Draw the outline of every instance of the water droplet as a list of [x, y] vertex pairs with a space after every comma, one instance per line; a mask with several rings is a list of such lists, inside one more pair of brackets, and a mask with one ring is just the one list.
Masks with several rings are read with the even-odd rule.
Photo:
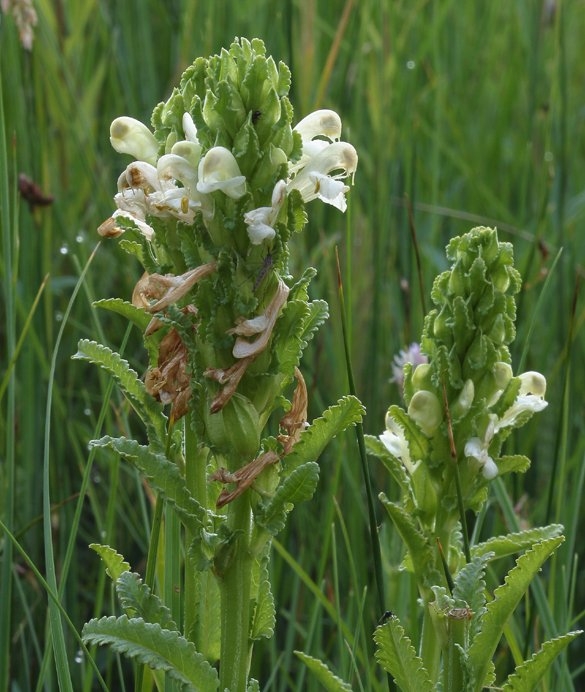
[[55, 319], [57, 322], [61, 322], [63, 319], [63, 313], [59, 311], [55, 313]]
[[75, 663], [77, 663], [79, 664], [83, 662], [84, 657], [83, 653], [81, 649], [78, 649], [76, 653], [74, 659]]
[[69, 253], [69, 249], [67, 245], [67, 244], [64, 243], [60, 248], [59, 252], [63, 255], [67, 255]]
[[84, 243], [86, 239], [86, 235], [85, 231], [81, 230], [83, 231], [79, 231], [75, 238], [76, 242], [80, 244]]
[[407, 60], [406, 66], [408, 70], [413, 70], [416, 66], [416, 64], [414, 60], [409, 60], [408, 62]]
[[91, 409], [88, 407], [86, 407], [83, 412], [85, 416], [90, 416], [92, 413]]

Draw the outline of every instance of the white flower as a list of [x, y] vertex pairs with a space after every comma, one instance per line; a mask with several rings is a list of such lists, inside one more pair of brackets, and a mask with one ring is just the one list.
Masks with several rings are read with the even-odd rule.
[[350, 188], [340, 181], [353, 175], [356, 171], [358, 156], [353, 146], [345, 142], [338, 141], [341, 134], [341, 120], [336, 112], [329, 110], [319, 110], [307, 116], [297, 124], [294, 130], [301, 135], [303, 146], [301, 158], [289, 168], [290, 176], [288, 183], [288, 190], [299, 189], [305, 203], [317, 198], [343, 211], [347, 209], [345, 194]]
[[520, 385], [518, 396], [510, 408], [505, 411], [501, 418], [493, 414], [489, 414], [489, 422], [485, 432], [483, 441], [477, 437], [470, 438], [467, 442], [464, 449], [465, 456], [476, 459], [482, 467], [482, 472], [485, 478], [490, 479], [494, 478], [498, 472], [497, 466], [488, 451], [494, 436], [501, 430], [508, 427], [515, 427], [519, 422], [521, 415], [527, 413], [531, 415], [542, 410], [548, 405], [544, 398], [546, 391], [546, 379], [538, 372], [530, 371], [519, 375]]
[[244, 216], [244, 220], [248, 227], [248, 233], [250, 241], [253, 245], [259, 245], [265, 240], [270, 240], [275, 237], [275, 232], [274, 225], [286, 197], [286, 183], [282, 180], [278, 180], [273, 190], [271, 202], [272, 206], [268, 207], [261, 207], [247, 212]]
[[334, 142], [324, 147], [314, 156], [309, 158], [305, 165], [289, 182], [287, 187], [289, 191], [295, 189], [299, 190], [305, 203], [317, 198], [345, 212], [346, 206], [345, 193], [350, 189], [341, 180], [354, 175], [358, 159], [356, 150], [352, 145], [345, 142]]
[[408, 442], [403, 428], [396, 422], [389, 412], [385, 418], [386, 430], [378, 437], [389, 452], [400, 461], [412, 475], [417, 467], [419, 462], [412, 461]]
[[153, 164], [156, 162], [159, 148], [159, 144], [150, 130], [142, 122], [130, 117], [124, 116], [115, 119], [110, 126], [110, 141], [114, 149], [120, 153], [125, 153], [129, 154], [138, 160]]
[[236, 160], [231, 151], [224, 147], [218, 146], [210, 149], [199, 163], [197, 190], [201, 193], [210, 193], [219, 189], [232, 199], [238, 199], [246, 193], [246, 181], [240, 170]]
[[186, 140], [193, 143], [199, 143], [197, 135], [197, 129], [194, 123], [191, 115], [187, 112], [185, 112], [182, 119], [182, 125]]

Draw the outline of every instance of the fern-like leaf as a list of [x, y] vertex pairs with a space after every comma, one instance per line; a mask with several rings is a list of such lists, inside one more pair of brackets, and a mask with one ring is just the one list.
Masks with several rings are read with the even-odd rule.
[[315, 419], [309, 427], [302, 433], [300, 438], [291, 451], [283, 460], [284, 470], [286, 474], [308, 461], [316, 461], [329, 442], [337, 435], [349, 427], [361, 421], [365, 411], [360, 401], [355, 396], [345, 396], [324, 412], [322, 417]]
[[472, 547], [471, 551], [472, 557], [480, 556], [489, 553], [493, 553], [492, 560], [513, 555], [529, 548], [539, 541], [560, 536], [564, 530], [562, 524], [552, 524], [544, 527], [536, 527], [502, 536], [498, 536], [492, 537], [486, 541]]
[[502, 692], [531, 692], [535, 689], [537, 684], [547, 672], [555, 658], [578, 636], [583, 632], [579, 630], [577, 630], [555, 638], [544, 643], [540, 650], [529, 659], [517, 667], [514, 673], [509, 676], [502, 687]]
[[533, 579], [544, 562], [564, 540], [564, 536], [560, 536], [539, 542], [517, 559], [516, 564], [505, 578], [505, 582], [495, 590], [493, 600], [487, 604], [486, 612], [482, 620], [481, 630], [474, 639], [468, 653], [468, 658], [470, 674], [474, 682], [472, 689], [479, 692], [483, 687], [490, 662], [502, 635], [504, 625], [517, 606]]
[[153, 594], [149, 586], [143, 582], [138, 574], [127, 571], [121, 574], [116, 583], [116, 590], [121, 606], [129, 617], [139, 617], [150, 623], [158, 623], [163, 629], [177, 631], [178, 627], [173, 619], [169, 608], [165, 606], [157, 595]]
[[93, 306], [109, 310], [124, 317], [135, 325], [143, 332], [153, 317], [145, 310], [136, 306], [132, 303], [119, 298], [110, 298], [94, 301]]
[[351, 692], [351, 686], [343, 681], [332, 672], [324, 662], [303, 652], [295, 651], [295, 654], [307, 667], [327, 692]]
[[186, 487], [184, 479], [176, 465], [168, 460], [164, 455], [152, 451], [149, 447], [140, 445], [137, 441], [126, 438], [113, 438], [108, 435], [98, 440], [93, 440], [90, 444], [96, 447], [109, 447], [133, 463], [149, 480], [152, 486], [164, 496], [166, 500], [173, 504], [177, 513], [187, 528], [196, 533], [206, 526], [207, 512], [192, 496]]
[[113, 650], [155, 670], [165, 671], [172, 679], [179, 683], [183, 692], [215, 692], [218, 688], [219, 682], [217, 672], [196, 650], [193, 644], [176, 632], [163, 629], [158, 624], [147, 623], [141, 618], [129, 618], [124, 615], [118, 618], [113, 616], [90, 620], [83, 628], [82, 637], [86, 644], [109, 645]]
[[151, 444], [163, 450], [166, 434], [166, 418], [163, 413], [162, 407], [152, 396], [147, 393], [144, 385], [138, 375], [120, 355], [105, 346], [89, 340], [80, 340], [78, 344], [78, 350], [73, 358], [87, 361], [97, 364], [111, 374], [115, 379], [134, 409], [145, 425]]
[[422, 659], [418, 656], [410, 640], [396, 616], [391, 616], [385, 623], [376, 629], [374, 636], [377, 647], [375, 654], [376, 661], [392, 676], [401, 692], [432, 692], [432, 686], [428, 672], [424, 666]]
[[130, 571], [130, 566], [123, 556], [109, 546], [95, 543], [92, 543], [88, 546], [97, 553], [102, 560], [106, 567], [106, 572], [111, 579], [115, 581], [119, 578], [122, 573]]
[[266, 506], [258, 511], [256, 517], [256, 522], [274, 536], [284, 528], [286, 517], [296, 503], [309, 500], [315, 492], [319, 476], [319, 465], [315, 462], [308, 462], [296, 468], [291, 474], [286, 477]]

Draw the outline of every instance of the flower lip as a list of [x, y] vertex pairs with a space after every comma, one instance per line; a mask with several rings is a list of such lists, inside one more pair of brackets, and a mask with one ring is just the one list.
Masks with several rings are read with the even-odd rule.
[[341, 134], [341, 120], [338, 114], [334, 111], [326, 109], [321, 109], [311, 113], [301, 120], [294, 128], [301, 136], [303, 140], [311, 140], [319, 136], [324, 136], [331, 140], [338, 140]]
[[137, 160], [153, 164], [156, 162], [159, 148], [159, 145], [153, 133], [141, 122], [133, 118], [126, 116], [115, 118], [110, 127], [110, 141], [114, 149], [120, 153], [130, 154]]
[[201, 193], [209, 193], [219, 189], [232, 199], [238, 199], [246, 193], [246, 179], [241, 173], [236, 160], [231, 151], [224, 147], [218, 146], [210, 149], [201, 160], [199, 164], [197, 190]]

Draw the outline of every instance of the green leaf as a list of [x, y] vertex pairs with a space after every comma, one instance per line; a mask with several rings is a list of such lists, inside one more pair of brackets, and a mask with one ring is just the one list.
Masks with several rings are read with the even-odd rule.
[[253, 640], [257, 640], [261, 638], [270, 638], [274, 635], [275, 620], [276, 622], [274, 598], [271, 589], [270, 581], [267, 566], [267, 559], [262, 559], [256, 563], [255, 573], [252, 580], [257, 584], [257, 597], [253, 604], [253, 614], [250, 638]]
[[109, 546], [95, 543], [92, 543], [88, 546], [97, 553], [104, 563], [106, 567], [106, 572], [111, 579], [115, 581], [125, 572], [130, 572], [130, 566], [123, 556]]
[[562, 651], [578, 636], [583, 632], [579, 630], [577, 630], [555, 638], [544, 643], [540, 650], [536, 653], [528, 660], [518, 666], [513, 674], [510, 675], [502, 687], [502, 692], [532, 692], [538, 683], [548, 670], [556, 657]]
[[162, 406], [150, 395], [146, 391], [144, 384], [137, 374], [121, 356], [105, 346], [89, 340], [80, 340], [78, 344], [78, 352], [72, 357], [76, 359], [85, 360], [99, 365], [114, 377], [131, 404], [147, 428], [148, 436], [151, 443], [163, 449], [166, 436], [166, 418], [162, 410]]
[[288, 473], [307, 461], [316, 461], [329, 442], [337, 435], [349, 427], [361, 421], [365, 411], [360, 401], [355, 396], [345, 396], [324, 412], [322, 417], [315, 419], [312, 423], [301, 435], [299, 440], [294, 446], [292, 450], [283, 460], [284, 472]]
[[389, 451], [379, 438], [371, 435], [365, 435], [366, 450], [369, 454], [378, 458], [384, 465], [394, 480], [399, 486], [403, 493], [412, 499], [412, 488], [410, 478], [403, 463], [392, 454]]
[[472, 547], [471, 551], [472, 557], [484, 555], [487, 553], [493, 553], [491, 560], [509, 556], [527, 549], [539, 541], [560, 536], [565, 528], [560, 524], [552, 524], [545, 527], [536, 527], [503, 536], [496, 536]]
[[126, 571], [120, 575], [116, 582], [116, 591], [121, 605], [128, 617], [139, 617], [150, 623], [157, 623], [165, 630], [180, 631], [173, 619], [170, 610], [163, 604], [158, 596], [153, 594], [149, 586], [145, 584], [137, 573]]
[[410, 559], [419, 584], [428, 582], [428, 578], [429, 567], [433, 565], [433, 555], [431, 547], [423, 534], [418, 528], [411, 514], [406, 511], [402, 506], [389, 500], [384, 493], [380, 493], [379, 498], [385, 508], [407, 547]]
[[129, 618], [124, 615], [118, 618], [113, 616], [90, 620], [83, 628], [82, 637], [86, 644], [109, 645], [115, 652], [123, 654], [152, 669], [165, 671], [171, 678], [179, 683], [185, 692], [215, 692], [218, 688], [219, 682], [217, 672], [196, 650], [193, 644], [176, 632], [163, 629], [157, 624], [144, 622], [141, 618]]
[[136, 306], [131, 303], [120, 298], [112, 298], [94, 301], [92, 306], [109, 310], [124, 317], [137, 326], [143, 332], [152, 319], [152, 315], [145, 310]]
[[483, 617], [486, 611], [485, 606], [486, 601], [485, 592], [486, 587], [484, 577], [486, 567], [493, 555], [492, 553], [486, 553], [479, 556], [474, 556], [471, 561], [464, 566], [457, 574], [454, 581], [453, 597], [459, 601], [464, 603], [472, 612], [471, 621], [469, 625], [469, 640], [472, 641], [476, 633], [481, 629]]
[[498, 473], [502, 475], [513, 472], [518, 473], [524, 473], [530, 468], [530, 459], [523, 455], [505, 455], [497, 459]]
[[196, 534], [207, 525], [207, 511], [196, 501], [186, 487], [184, 479], [176, 465], [168, 460], [164, 455], [157, 453], [133, 440], [125, 438], [113, 438], [108, 435], [100, 439], [91, 441], [90, 445], [94, 447], [106, 447], [112, 449], [135, 464], [140, 471], [148, 478], [152, 486], [164, 496], [166, 500], [173, 504], [177, 513], [187, 528]]
[[259, 510], [256, 516], [256, 522], [271, 534], [276, 535], [284, 526], [287, 514], [291, 511], [294, 505], [311, 498], [317, 486], [319, 475], [319, 465], [315, 462], [308, 462], [296, 468], [285, 478], [265, 507]]
[[558, 536], [538, 543], [517, 559], [515, 567], [506, 576], [504, 584], [498, 587], [494, 593], [494, 599], [487, 604], [486, 611], [482, 621], [482, 628], [473, 641], [468, 653], [470, 673], [474, 682], [473, 689], [478, 691], [483, 688], [490, 662], [500, 641], [505, 623], [514, 611], [533, 579], [544, 562], [564, 540], [564, 536]]
[[324, 662], [300, 651], [294, 651], [295, 655], [304, 662], [307, 667], [325, 689], [329, 692], [351, 692], [352, 689], [350, 685], [344, 682], [331, 671]]
[[432, 686], [429, 675], [421, 659], [417, 654], [409, 638], [406, 634], [397, 617], [391, 616], [385, 623], [377, 628], [374, 634], [374, 639], [377, 645], [375, 656], [376, 660], [387, 672], [391, 674], [401, 692], [432, 692]]

